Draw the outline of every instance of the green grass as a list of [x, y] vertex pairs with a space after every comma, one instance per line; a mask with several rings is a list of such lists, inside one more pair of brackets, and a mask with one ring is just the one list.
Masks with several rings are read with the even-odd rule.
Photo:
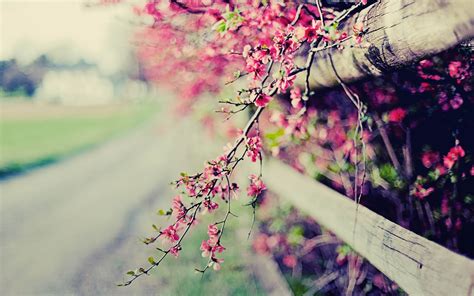
[[81, 114], [80, 112], [62, 116], [45, 116], [33, 118], [1, 118], [0, 123], [0, 176], [21, 171], [36, 166], [49, 163], [78, 152], [103, 141], [146, 120], [156, 111], [156, 106], [149, 105], [135, 105], [122, 109], [99, 114], [88, 112]]
[[199, 248], [202, 240], [207, 238], [206, 228], [210, 220], [201, 221], [200, 225], [183, 241], [183, 248], [179, 258], [167, 258], [165, 265], [171, 266], [169, 269], [163, 268], [158, 268], [152, 276], [163, 282], [163, 289], [156, 292], [160, 295], [187, 295], [191, 296], [208, 295], [251, 295], [256, 296], [265, 294], [249, 267], [250, 256], [251, 240], [246, 239], [247, 232], [249, 228], [251, 218], [246, 213], [251, 210], [247, 207], [242, 207], [235, 202], [234, 207], [239, 217], [231, 217], [228, 223], [223, 238], [223, 244], [227, 249], [219, 256], [225, 259], [221, 271], [208, 270], [203, 275], [195, 271], [194, 268], [203, 268], [207, 262], [207, 258], [202, 258]]

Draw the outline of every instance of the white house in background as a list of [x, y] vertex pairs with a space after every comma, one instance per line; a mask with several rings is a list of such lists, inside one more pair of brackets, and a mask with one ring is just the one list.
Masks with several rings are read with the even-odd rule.
[[36, 91], [35, 97], [38, 101], [49, 102], [53, 102], [68, 105], [98, 105], [111, 103], [115, 100], [114, 91], [114, 85], [110, 79], [100, 75], [96, 69], [83, 69], [79, 70], [52, 70], [46, 73], [40, 85]]

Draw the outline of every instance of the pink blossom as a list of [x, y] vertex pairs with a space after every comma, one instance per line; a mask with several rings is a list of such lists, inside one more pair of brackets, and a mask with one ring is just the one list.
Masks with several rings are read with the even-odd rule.
[[262, 146], [261, 140], [259, 136], [256, 136], [252, 137], [248, 137], [246, 140], [246, 144], [248, 149], [247, 154], [248, 157], [250, 157], [252, 162], [256, 162], [257, 160], [261, 158], [261, 154]]
[[399, 123], [402, 122], [406, 115], [406, 111], [402, 108], [399, 107], [389, 112], [388, 116], [388, 120], [391, 122]]
[[426, 60], [421, 60], [419, 63], [420, 67], [423, 68], [429, 68], [433, 67], [434, 64], [433, 63], [431, 60], [428, 60], [424, 59]]
[[301, 101], [302, 97], [300, 88], [296, 87], [292, 89], [291, 89], [290, 93], [291, 103], [292, 107], [298, 109], [302, 107], [302, 105]]
[[266, 107], [268, 104], [272, 99], [272, 97], [266, 94], [262, 93], [258, 95], [257, 96], [255, 100], [254, 103], [257, 107]]
[[169, 226], [162, 231], [162, 235], [169, 240], [169, 241], [174, 242], [178, 241], [180, 237], [177, 233], [177, 225], [175, 224]]
[[261, 254], [268, 254], [270, 250], [267, 243], [268, 237], [268, 235], [264, 233], [258, 233], [254, 240], [253, 245], [254, 250], [258, 253]]
[[465, 79], [469, 76], [469, 64], [463, 65], [462, 62], [458, 61], [453, 61], [448, 65], [449, 74], [451, 77], [456, 79], [457, 83], [461, 83], [460, 82]]
[[212, 201], [213, 200], [206, 199], [203, 203], [204, 208], [210, 213], [217, 209], [220, 206], [217, 203]]
[[221, 269], [221, 265], [224, 261], [224, 259], [212, 257], [211, 260], [211, 265], [215, 271], [219, 271]]
[[294, 81], [296, 78], [296, 76], [294, 75], [290, 76], [285, 75], [284, 74], [282, 78], [277, 80], [277, 85], [279, 94], [280, 93], [285, 93], [289, 87], [293, 86]]
[[420, 184], [416, 184], [415, 187], [414, 192], [414, 196], [422, 200], [431, 194], [434, 190], [434, 188], [433, 187], [425, 188]]
[[178, 220], [184, 218], [186, 214], [186, 209], [183, 203], [180, 195], [178, 195], [173, 198], [172, 205], [173, 213]]
[[212, 245], [213, 244], [217, 243], [218, 239], [218, 235], [220, 232], [218, 228], [215, 224], [210, 224], [208, 227], [208, 232], [207, 232], [209, 237], [209, 241]]
[[262, 191], [266, 190], [266, 187], [262, 180], [257, 176], [253, 174], [252, 173], [249, 177], [250, 180], [250, 184], [248, 188], [247, 189], [247, 195], [250, 197], [257, 197]]
[[283, 264], [288, 267], [290, 268], [294, 268], [297, 264], [297, 260], [296, 256], [292, 255], [285, 255], [283, 258]]
[[179, 255], [179, 251], [182, 249], [178, 246], [174, 246], [172, 247], [171, 247], [169, 251], [173, 256], [178, 257]]
[[251, 50], [251, 46], [247, 44], [247, 45], [244, 46], [242, 54], [243, 57], [246, 58], [248, 57]]
[[202, 257], [209, 257], [211, 253], [212, 249], [212, 248], [207, 241], [203, 240], [201, 244], [200, 250], [202, 251]]
[[454, 98], [449, 101], [450, 104], [453, 109], [454, 110], [459, 109], [462, 104], [463, 104], [463, 100], [461, 96], [457, 93], [456, 93], [454, 97]]
[[422, 82], [419, 87], [418, 90], [421, 93], [432, 91], [433, 91], [433, 87], [430, 83], [426, 82]]
[[462, 63], [458, 61], [452, 61], [449, 65], [448, 67], [449, 71], [449, 75], [454, 78], [456, 78], [459, 74]]
[[423, 164], [426, 168], [430, 168], [439, 161], [439, 154], [438, 152], [428, 151], [422, 154], [421, 160]]
[[460, 145], [454, 146], [456, 147], [451, 148], [447, 155], [443, 157], [443, 163], [447, 169], [451, 169], [454, 165], [458, 159], [465, 156], [465, 153], [463, 149]]

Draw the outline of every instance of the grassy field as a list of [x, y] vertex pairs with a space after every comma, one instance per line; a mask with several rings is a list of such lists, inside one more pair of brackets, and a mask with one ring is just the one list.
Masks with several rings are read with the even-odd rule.
[[157, 109], [155, 105], [147, 104], [128, 105], [124, 104], [105, 106], [81, 107], [50, 105], [40, 105], [29, 102], [1, 102], [0, 107], [0, 177], [52, 162], [90, 147], [141, 123], [152, 116]]

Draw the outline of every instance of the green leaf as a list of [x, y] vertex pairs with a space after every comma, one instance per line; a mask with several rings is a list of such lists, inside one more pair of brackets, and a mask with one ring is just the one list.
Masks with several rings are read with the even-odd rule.
[[125, 274], [129, 275], [133, 275], [131, 276], [135, 275], [135, 272], [133, 271], [129, 271]]
[[438, 169], [436, 169], [434, 170], [429, 172], [428, 174], [429, 178], [433, 181], [435, 181], [440, 177], [440, 173]]
[[219, 33], [224, 33], [226, 30], [226, 24], [225, 20], [221, 20], [217, 22], [216, 22], [213, 27], [213, 30]]
[[148, 262], [153, 265], [157, 264], [156, 263], [153, 257], [150, 256], [148, 259]]
[[162, 216], [166, 215], [166, 213], [163, 209], [159, 209], [157, 213], [158, 215]]
[[457, 183], [457, 176], [456, 175], [452, 175], [450, 178], [451, 183]]
[[464, 202], [469, 205], [470, 204], [472, 204], [474, 200], [474, 196], [472, 195], [468, 195], [464, 198]]
[[336, 250], [337, 253], [340, 254], [344, 255], [344, 256], [346, 255], [352, 250], [350, 246], [346, 244], [344, 244], [339, 246], [338, 246]]
[[304, 231], [303, 227], [299, 225], [295, 225], [297, 226], [293, 226], [289, 231], [288, 238], [288, 242], [293, 245], [297, 245], [301, 244], [302, 240], [304, 239], [303, 235]]
[[403, 183], [396, 170], [392, 165], [388, 164], [383, 164], [380, 168], [380, 177], [387, 181], [392, 187], [399, 188], [403, 187]]

